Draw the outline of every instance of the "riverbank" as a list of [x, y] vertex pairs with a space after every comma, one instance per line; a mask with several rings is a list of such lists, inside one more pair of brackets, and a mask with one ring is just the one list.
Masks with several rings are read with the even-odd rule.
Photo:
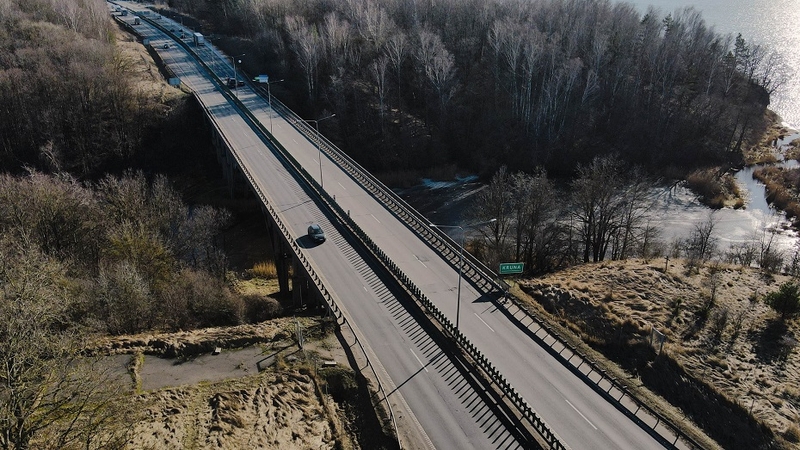
[[[776, 113], [766, 110], [764, 117], [764, 128], [760, 137], [751, 144], [744, 145], [741, 156], [741, 164], [746, 167], [769, 165], [800, 157], [800, 138], [796, 131], [788, 127]], [[686, 186], [697, 195], [701, 203], [713, 209], [730, 208], [739, 209], [747, 206], [747, 192], [742, 189], [737, 182], [735, 175], [742, 167], [730, 169], [723, 166], [714, 166], [693, 171], [686, 176]], [[800, 171], [796, 175], [774, 167], [764, 167], [754, 171], [753, 178], [767, 185], [767, 201], [778, 210], [787, 213], [787, 218], [800, 217], [800, 191], [795, 187], [800, 177]]]

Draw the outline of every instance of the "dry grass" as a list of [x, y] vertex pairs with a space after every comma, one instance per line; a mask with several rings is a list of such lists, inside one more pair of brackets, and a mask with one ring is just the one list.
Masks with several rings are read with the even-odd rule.
[[782, 125], [782, 121], [774, 112], [767, 110], [763, 119], [763, 132], [759, 141], [748, 147], [743, 151], [743, 157], [745, 165], [750, 165], [775, 162], [776, 159], [774, 143], [776, 139], [781, 138], [789, 133], [788, 129]]
[[272, 279], [277, 278], [277, 270], [274, 262], [270, 261], [262, 261], [254, 264], [250, 272], [251, 272], [253, 276], [268, 279]]
[[724, 172], [719, 168], [709, 168], [697, 170], [689, 174], [686, 178], [687, 187], [700, 196], [700, 201], [704, 204], [714, 209], [719, 209], [725, 207], [729, 207], [740, 208], [744, 206], [744, 199], [736, 181], [732, 173]]
[[[663, 260], [648, 264], [641, 261], [632, 261], [585, 265], [524, 282], [522, 286], [545, 310], [557, 312], [556, 319], [576, 336], [630, 370], [637, 364], [649, 364], [647, 354], [637, 350], [652, 326], [667, 336], [664, 352], [676, 363], [674, 367], [692, 383], [706, 386], [723, 402], [729, 403], [746, 415], [752, 403], [752, 417], [768, 426], [781, 448], [794, 448], [784, 431], [800, 416], [797, 397], [800, 384], [800, 356], [797, 350], [782, 353], [780, 343], [782, 329], [776, 325], [778, 316], [759, 299], [790, 278], [782, 275], [766, 276], [757, 270], [721, 264], [711, 267], [702, 266], [691, 272], [681, 260], [672, 260], [665, 274]], [[721, 418], [717, 421], [729, 428], [715, 431], [718, 436], [730, 436], [732, 426]], [[709, 308], [711, 277], [717, 286], [713, 305]], [[792, 322], [787, 332], [796, 336], [800, 333], [798, 322]], [[686, 384], [676, 379], [674, 384], [659, 381], [658, 386]], [[670, 372], [665, 365], [660, 376]], [[684, 398], [675, 391], [675, 398]]]
[[338, 448], [328, 415], [316, 392], [312, 378], [289, 370], [282, 372], [266, 372], [248, 377], [216, 383], [204, 383], [196, 386], [168, 389], [145, 395], [136, 400], [147, 407], [146, 419], [133, 425], [133, 435], [129, 444], [136, 448], [195, 448], [199, 449], [236, 448], [263, 448], [300, 449], [315, 448], [330, 449]]
[[800, 169], [788, 169], [781, 167], [767, 167], [755, 170], [753, 177], [765, 184], [767, 193], [767, 201], [771, 203], [777, 208], [786, 212], [788, 218], [800, 218], [800, 193], [798, 189], [800, 186]]

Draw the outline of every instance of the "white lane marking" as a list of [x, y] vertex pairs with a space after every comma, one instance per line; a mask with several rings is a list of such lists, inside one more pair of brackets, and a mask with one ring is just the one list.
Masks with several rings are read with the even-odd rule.
[[347, 190], [341, 183], [337, 182], [337, 184], [339, 184], [342, 189]]
[[292, 139], [295, 144], [299, 144], [298, 143], [293, 137]]
[[481, 317], [476, 314], [478, 313], [473, 313], [477, 318], [493, 332], [495, 332], [495, 330], [484, 321]]
[[598, 430], [598, 428], [575, 407], [569, 400], [565, 399], [566, 402], [591, 426], [596, 430]]
[[373, 218], [374, 219], [379, 223], [381, 223], [374, 215], [370, 214]]
[[413, 351], [412, 349], [409, 349], [414, 357], [416, 358], [422, 367], [425, 371], [425, 372], [429, 372], [425, 365], [420, 359]]
[[417, 259], [420, 264], [422, 264], [426, 269], [427, 267], [427, 265], [423, 262], [421, 261], [417, 255], [414, 255], [416, 259]]
[[368, 292], [367, 287], [362, 285], [362, 288], [366, 291], [364, 292]]

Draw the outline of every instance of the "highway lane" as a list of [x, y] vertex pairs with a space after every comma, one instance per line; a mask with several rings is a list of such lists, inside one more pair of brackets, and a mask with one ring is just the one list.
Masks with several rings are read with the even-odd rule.
[[[152, 44], [183, 82], [195, 91], [208, 109], [214, 111], [217, 121], [271, 203], [280, 213], [282, 221], [293, 230], [294, 235], [325, 284], [368, 342], [372, 352], [382, 363], [378, 370], [388, 376], [390, 397], [401, 409], [407, 404], [410, 411], [395, 411], [407, 421], [413, 414], [418, 420], [420, 437], [426, 436], [435, 448], [523, 448], [474, 388], [404, 307], [398, 303], [397, 296], [390, 292], [292, 177], [286, 173], [279, 161], [255, 135], [213, 84], [200, 74], [202, 69], [179, 47], [161, 48], [167, 40], [156, 31], [148, 28]], [[317, 246], [309, 245], [304, 235], [308, 224], [319, 222], [328, 234], [328, 242]], [[243, 96], [255, 94], [240, 92]]]
[[[649, 435], [548, 354], [512, 323], [491, 303], [481, 301], [481, 295], [464, 279], [462, 283], [460, 321], [461, 330], [493, 363], [534, 409], [567, 444], [574, 449], [614, 448], [635, 450], [662, 447]], [[455, 322], [458, 272], [406, 227], [398, 222], [390, 212], [362, 189], [344, 172], [336, 169], [335, 164], [323, 155], [323, 174], [325, 188], [358, 224], [451, 320]], [[317, 167], [317, 149], [290, 125], [273, 116], [274, 134], [315, 178], [319, 177]], [[263, 124], [269, 121], [258, 114]], [[251, 109], [258, 106], [247, 104]]]
[[[574, 449], [613, 448], [633, 450], [662, 447], [658, 442], [579, 379], [534, 342], [491, 303], [481, 300], [481, 295], [464, 279], [462, 283], [460, 324], [463, 333], [482, 351], [561, 438]], [[398, 222], [393, 215], [323, 154], [323, 177], [325, 188], [358, 224], [450, 319], [455, 321], [458, 272], [406, 227]], [[274, 134], [315, 179], [319, 180], [319, 155], [315, 145], [279, 116], [272, 115]], [[248, 98], [245, 103], [265, 125], [269, 124], [271, 110], [257, 99]]]
[[[462, 331], [494, 364], [561, 438], [574, 449], [591, 448], [646, 449], [662, 447], [653, 438], [555, 360], [491, 304], [482, 301], [479, 293], [463, 279], [460, 322]], [[359, 225], [448, 317], [455, 321], [458, 272], [406, 227], [397, 221], [383, 205], [376, 201], [324, 154], [322, 159], [324, 187]], [[270, 110], [265, 100], [251, 95], [249, 89], [239, 89], [240, 98], [268, 129], [272, 122], [273, 133], [314, 178], [320, 181], [318, 152], [316, 146], [290, 124]]]

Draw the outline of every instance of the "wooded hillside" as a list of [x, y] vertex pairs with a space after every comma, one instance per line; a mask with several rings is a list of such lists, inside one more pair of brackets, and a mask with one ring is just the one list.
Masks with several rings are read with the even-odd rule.
[[552, 175], [571, 174], [577, 163], [590, 161], [596, 155], [617, 152], [627, 161], [653, 168], [676, 167], [680, 169], [738, 158], [739, 150], [760, 123], [771, 92], [782, 83], [782, 66], [776, 53], [738, 37], [719, 35], [706, 25], [697, 10], [689, 9], [667, 14], [652, 10], [642, 17], [631, 5], [608, 0], [528, 1], [496, 0], [452, 0], [436, 1], [383, 0], [311, 1], [282, 0], [169, 0], [170, 7], [205, 20], [205, 31], [234, 36], [234, 40], [220, 37], [219, 44], [245, 53], [243, 68], [287, 80], [276, 92], [288, 87], [292, 95], [282, 97], [311, 119], [333, 111], [338, 116], [320, 127], [369, 168], [378, 171], [424, 168], [451, 162], [474, 171], [490, 173], [503, 164], [528, 171], [543, 165]]

